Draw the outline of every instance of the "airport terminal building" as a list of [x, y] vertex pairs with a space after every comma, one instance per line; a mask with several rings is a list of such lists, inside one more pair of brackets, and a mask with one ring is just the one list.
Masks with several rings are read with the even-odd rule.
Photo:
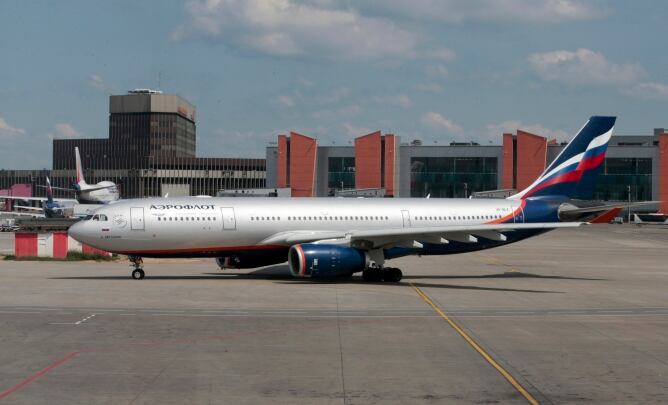
[[[405, 143], [396, 135], [376, 132], [356, 138], [353, 146], [320, 146], [316, 139], [293, 132], [289, 135], [279, 135], [276, 146], [267, 146], [267, 187], [290, 187], [294, 196], [330, 196], [347, 189], [378, 189], [384, 197], [465, 197], [477, 192], [501, 189], [520, 190], [528, 186], [561, 151], [566, 144], [558, 144], [541, 136], [518, 130], [515, 134], [503, 133], [501, 146], [484, 146], [473, 143], [453, 143], [447, 146], [424, 146], [417, 142]], [[653, 135], [643, 136], [613, 135], [595, 194], [596, 199], [611, 201], [627, 201], [630, 195], [631, 201], [668, 200], [668, 134], [661, 128], [656, 128]], [[668, 203], [663, 203], [658, 209], [668, 213]]]
[[[196, 156], [196, 108], [181, 97], [152, 90], [135, 90], [123, 95], [112, 95], [109, 99], [109, 138], [57, 139], [53, 141], [53, 170], [0, 170], [0, 194], [45, 196], [44, 189], [36, 186], [45, 184], [48, 175], [54, 186], [68, 188], [75, 182], [74, 146], [79, 147], [86, 179], [90, 184], [109, 179], [117, 184], [122, 198], [135, 198], [170, 195], [215, 195], [225, 190], [269, 190], [278, 189], [294, 196], [370, 195], [388, 197], [465, 197], [488, 190], [518, 190], [527, 187], [561, 151], [565, 145], [521, 130], [499, 135], [499, 145], [481, 145], [474, 143], [452, 143], [448, 145], [423, 145], [418, 141], [405, 142], [398, 135], [376, 132], [356, 138], [352, 146], [322, 146], [314, 138], [294, 132], [278, 136], [277, 143], [266, 148], [266, 159], [228, 158], [204, 158]], [[614, 135], [610, 142], [607, 155], [594, 198], [609, 201], [668, 201], [668, 132], [658, 127], [652, 135]], [[71, 192], [57, 190], [56, 197], [72, 197]], [[655, 208], [668, 213], [668, 202]]]
[[[0, 170], [0, 189], [8, 189], [15, 184], [46, 184], [45, 178], [49, 175], [54, 186], [68, 188], [75, 182], [75, 161], [74, 148], [79, 147], [86, 180], [90, 185], [106, 179], [117, 183], [122, 198], [135, 198], [170, 195], [215, 195], [219, 190], [234, 189], [261, 188], [265, 186], [265, 159], [225, 158], [208, 158], [196, 157], [196, 108], [178, 95], [166, 94], [152, 90], [134, 90], [125, 95], [111, 95], [109, 101], [109, 138], [69, 139], [54, 139], [53, 144], [53, 170]], [[33, 187], [33, 195], [44, 196], [44, 189]], [[59, 192], [59, 196], [65, 197], [67, 192]]]

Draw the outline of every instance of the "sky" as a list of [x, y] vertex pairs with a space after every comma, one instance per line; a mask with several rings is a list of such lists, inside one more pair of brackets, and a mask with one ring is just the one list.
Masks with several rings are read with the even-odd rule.
[[2, 0], [0, 4], [0, 169], [51, 168], [53, 138], [108, 137], [108, 96], [136, 88], [154, 88], [181, 95], [197, 107], [197, 156], [264, 157], [266, 148], [281, 133], [294, 131], [318, 138], [321, 145], [349, 145], [355, 137], [378, 130], [400, 136], [405, 143], [419, 138], [425, 144], [446, 144], [452, 141], [475, 141], [485, 145], [501, 143], [501, 133], [520, 129], [564, 141], [580, 128], [590, 115], [617, 115], [617, 134], [652, 134], [654, 127], [668, 127], [668, 55], [663, 34], [668, 1], [540, 0], [259, 0], [45, 1]]

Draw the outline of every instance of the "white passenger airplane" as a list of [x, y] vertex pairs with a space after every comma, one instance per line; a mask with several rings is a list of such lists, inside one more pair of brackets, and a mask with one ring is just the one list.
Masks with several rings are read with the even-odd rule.
[[119, 200], [119, 194], [118, 189], [115, 183], [110, 181], [102, 181], [94, 185], [90, 185], [86, 183], [84, 176], [78, 147], [75, 147], [76, 169], [76, 182], [73, 186], [77, 196], [77, 200], [83, 204], [105, 204], [117, 201]]
[[320, 278], [350, 275], [362, 271], [364, 281], [399, 281], [402, 276], [401, 270], [384, 266], [387, 260], [409, 255], [437, 255], [470, 252], [509, 244], [558, 228], [579, 226], [583, 222], [566, 222], [592, 214], [589, 206], [580, 214], [578, 200], [591, 198], [597, 174], [602, 165], [615, 121], [615, 117], [591, 117], [570, 143], [530, 187], [506, 199], [427, 199], [245, 198], [158, 198], [127, 200], [99, 208], [90, 216], [72, 226], [68, 232], [73, 238], [97, 248], [130, 256], [135, 268], [131, 276], [136, 279], [144, 278], [141, 257], [216, 257], [220, 264], [238, 268], [252, 268], [288, 261], [291, 274], [296, 277]]
[[[26, 197], [0, 196], [0, 199], [4, 199], [28, 201], [40, 201], [44, 207], [56, 205], [67, 206], [70, 212], [71, 205], [80, 204], [106, 204], [115, 202], [119, 200], [119, 193], [116, 184], [110, 181], [103, 181], [93, 185], [87, 184], [84, 177], [78, 147], [75, 147], [76, 177], [76, 182], [72, 189], [57, 187], [52, 187], [49, 182], [46, 186], [40, 185], [37, 186], [47, 188], [48, 197]], [[51, 190], [63, 190], [71, 192], [74, 190], [77, 199], [67, 198], [54, 198]], [[28, 209], [31, 207], [23, 207], [22, 208]]]

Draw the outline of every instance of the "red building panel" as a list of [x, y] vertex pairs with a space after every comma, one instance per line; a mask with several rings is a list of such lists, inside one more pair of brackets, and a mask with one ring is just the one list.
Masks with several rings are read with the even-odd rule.
[[289, 160], [288, 139], [286, 135], [279, 135], [278, 138], [277, 173], [277, 187], [282, 188], [288, 187], [289, 183], [288, 180], [289, 166], [288, 164]]
[[502, 168], [502, 188], [507, 189], [511, 189], [515, 187], [514, 182], [514, 160], [515, 158], [513, 150], [514, 136], [509, 133], [503, 133], [503, 145]]
[[665, 214], [668, 213], [668, 133], [659, 134], [658, 166], [658, 183], [659, 188], [658, 193], [658, 200], [661, 201], [660, 206], [660, 212]]
[[53, 232], [53, 258], [66, 258], [68, 250], [68, 236], [67, 232]]
[[37, 256], [38, 249], [37, 246], [37, 233], [15, 233], [15, 257], [25, 257], [29, 256], [32, 257]]
[[516, 186], [517, 190], [522, 190], [529, 186], [541, 175], [545, 168], [547, 153], [547, 142], [546, 138], [519, 130], [517, 132], [517, 141]]
[[359, 189], [368, 188], [381, 188], [382, 164], [382, 158], [381, 135], [380, 131], [378, 131], [367, 135], [359, 137], [355, 139], [355, 187]]
[[290, 136], [290, 152], [289, 157], [290, 179], [291, 195], [294, 197], [310, 197], [315, 196], [316, 162], [317, 162], [317, 140], [291, 131]]
[[395, 185], [396, 175], [395, 171], [396, 167], [396, 159], [397, 137], [392, 134], [387, 134], [383, 137], [384, 143], [384, 184], [386, 196], [395, 196]]

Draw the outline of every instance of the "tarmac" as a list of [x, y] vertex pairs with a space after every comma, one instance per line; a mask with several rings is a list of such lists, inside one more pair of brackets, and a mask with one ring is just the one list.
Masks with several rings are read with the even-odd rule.
[[[146, 279], [131, 280], [129, 262], [28, 262], [0, 261], [0, 403], [23, 404], [156, 404], [275, 404], [594, 403], [668, 403], [668, 226], [599, 225], [555, 231], [514, 245], [465, 255], [403, 258], [389, 263], [405, 272], [401, 283], [366, 283], [358, 276], [348, 280], [316, 282], [293, 279], [284, 265], [252, 270], [219, 270], [213, 260], [145, 260]], [[11, 234], [0, 234], [0, 247], [7, 248]]]

